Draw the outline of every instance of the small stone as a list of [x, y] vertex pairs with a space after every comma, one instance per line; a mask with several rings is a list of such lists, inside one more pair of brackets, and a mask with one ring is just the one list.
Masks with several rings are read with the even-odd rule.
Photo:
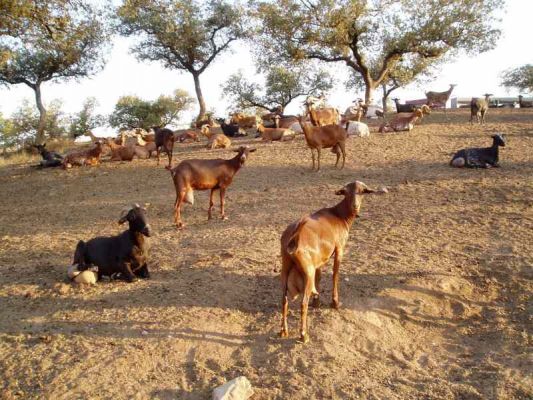
[[253, 390], [251, 384], [247, 378], [243, 376], [240, 376], [214, 389], [212, 400], [246, 400], [253, 395]]
[[142, 332], [141, 330], [141, 335], [145, 336], [148, 335], [148, 331], [144, 330]]
[[378, 188], [378, 191], [382, 193], [388, 193], [389, 191], [386, 186], [382, 186]]

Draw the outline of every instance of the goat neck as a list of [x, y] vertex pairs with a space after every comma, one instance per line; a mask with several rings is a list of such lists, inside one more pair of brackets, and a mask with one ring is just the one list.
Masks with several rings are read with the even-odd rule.
[[330, 209], [333, 215], [334, 215], [341, 221], [345, 224], [346, 229], [349, 229], [352, 225], [355, 219], [358, 215], [358, 211], [354, 204], [356, 200], [354, 197], [357, 195], [353, 194], [347, 194], [338, 204]]

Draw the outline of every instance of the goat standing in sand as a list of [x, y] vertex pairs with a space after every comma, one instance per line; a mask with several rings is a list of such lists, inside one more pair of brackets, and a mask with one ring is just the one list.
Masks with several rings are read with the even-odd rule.
[[289, 298], [293, 299], [302, 293], [300, 338], [303, 343], [309, 341], [307, 329], [307, 312], [310, 296], [314, 296], [313, 306], [319, 306], [319, 287], [321, 275], [321, 268], [334, 254], [333, 279], [333, 296], [331, 306], [336, 309], [339, 307], [338, 282], [340, 265], [351, 226], [358, 215], [360, 210], [364, 194], [376, 192], [357, 180], [347, 185], [335, 194], [344, 196], [343, 200], [334, 207], [324, 208], [288, 226], [282, 235], [281, 242], [282, 269], [281, 273], [282, 289], [282, 323], [280, 337], [288, 337], [287, 315]]

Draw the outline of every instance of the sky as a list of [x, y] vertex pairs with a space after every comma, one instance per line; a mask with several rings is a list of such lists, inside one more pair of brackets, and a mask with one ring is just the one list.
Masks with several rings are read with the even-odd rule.
[[[139, 62], [129, 51], [133, 38], [113, 37], [113, 46], [106, 56], [107, 64], [101, 72], [91, 78], [63, 83], [44, 83], [42, 89], [44, 104], [56, 99], [62, 99], [64, 112], [73, 113], [80, 110], [83, 102], [87, 97], [95, 97], [99, 103], [98, 112], [104, 114], [111, 113], [118, 98], [124, 95], [136, 95], [144, 99], [154, 100], [161, 94], [170, 95], [177, 88], [185, 89], [195, 98], [192, 76], [188, 73], [165, 69], [159, 63]], [[435, 80], [420, 87], [411, 87], [396, 90], [393, 95], [403, 100], [424, 98], [424, 91], [446, 91], [451, 83], [457, 84], [451, 97], [471, 97], [491, 93], [497, 96], [518, 96], [515, 90], [508, 91], [499, 85], [500, 73], [504, 70], [533, 62], [533, 47], [527, 34], [533, 13], [533, 0], [507, 0], [506, 9], [499, 27], [503, 33], [494, 50], [472, 57], [462, 56], [443, 66]], [[201, 75], [201, 85], [208, 109], [214, 109], [217, 116], [225, 116], [230, 108], [229, 100], [225, 99], [220, 87], [230, 75], [241, 69], [249, 79], [257, 79], [253, 57], [245, 43], [236, 43], [230, 51], [224, 54]], [[336, 86], [328, 98], [329, 104], [344, 111], [356, 97], [364, 97], [362, 93], [347, 90], [343, 86], [349, 71], [343, 64], [328, 64], [337, 79]], [[25, 98], [34, 103], [33, 91], [24, 85], [16, 85], [8, 88], [0, 86], [0, 112], [9, 116]], [[289, 115], [302, 112], [302, 101], [294, 100], [286, 110]], [[182, 115], [180, 125], [188, 124], [197, 113], [197, 107]], [[113, 133], [112, 128], [106, 127], [99, 130]], [[379, 89], [373, 96], [380, 102]]]

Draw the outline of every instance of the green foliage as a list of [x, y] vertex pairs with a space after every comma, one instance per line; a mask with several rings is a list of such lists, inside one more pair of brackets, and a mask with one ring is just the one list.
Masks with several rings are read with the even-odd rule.
[[533, 65], [528, 64], [523, 66], [507, 70], [502, 73], [501, 78], [501, 85], [507, 88], [516, 88], [520, 91], [525, 92], [533, 92]]
[[278, 108], [282, 110], [297, 97], [328, 92], [333, 86], [333, 79], [325, 70], [313, 68], [309, 63], [305, 66], [301, 65], [298, 66], [294, 65], [287, 67], [279, 65], [265, 68], [267, 73], [263, 91], [260, 84], [250, 82], [243, 76], [241, 71], [235, 74], [231, 75], [222, 87], [224, 95], [231, 99], [233, 107], [241, 110], [255, 107], [270, 111], [273, 111]]
[[38, 141], [44, 140], [44, 125], [46, 110], [42, 103], [40, 89], [42, 82], [64, 80], [89, 76], [100, 70], [103, 66], [102, 49], [107, 42], [109, 36], [106, 27], [106, 19], [102, 11], [81, 0], [51, 0], [40, 2], [24, 0], [14, 0], [0, 6], [0, 12], [5, 12], [0, 18], [0, 85], [26, 84], [36, 92], [36, 101], [41, 117], [41, 122], [38, 128]]
[[390, 71], [407, 55], [415, 55], [424, 59], [436, 59], [462, 51], [473, 54], [494, 48], [500, 33], [495, 27], [494, 13], [504, 5], [502, 0], [405, 0], [392, 1], [384, 0], [367, 1], [363, 0], [277, 0], [258, 2], [254, 13], [260, 21], [256, 28], [262, 56], [271, 62], [282, 59], [289, 60], [314, 59], [326, 62], [342, 62], [362, 77], [366, 88], [367, 102], [373, 89], [388, 77]]
[[[37, 135], [40, 116], [34, 106], [32, 106], [28, 100], [24, 100], [20, 106], [14, 111], [10, 118], [4, 118], [0, 117], [0, 143], [4, 148], [9, 147], [20, 148], [26, 141], [35, 142]], [[61, 100], [54, 100], [47, 106], [48, 110], [44, 124], [45, 128], [45, 134], [51, 138], [56, 138], [65, 136], [67, 132], [66, 125], [67, 119], [65, 115], [61, 110], [62, 104]]]
[[109, 118], [110, 126], [122, 128], [142, 128], [147, 130], [154, 126], [166, 126], [178, 120], [181, 112], [190, 108], [193, 103], [193, 99], [184, 91], [179, 89], [174, 92], [173, 96], [166, 96], [162, 95], [154, 101], [144, 100], [136, 96], [122, 96], [117, 102], [115, 109]]
[[95, 109], [98, 105], [97, 100], [93, 97], [89, 97], [84, 102], [81, 110], [72, 117], [69, 127], [69, 135], [74, 138], [84, 135], [89, 131], [97, 127], [105, 125], [106, 121], [104, 116], [95, 113]]
[[226, 50], [231, 43], [244, 35], [242, 10], [232, 2], [217, 0], [204, 1], [198, 0], [126, 0], [117, 10], [118, 19], [117, 30], [124, 35], [140, 35], [140, 41], [133, 49], [139, 60], [160, 61], [166, 68], [184, 70], [192, 74], [195, 81], [195, 88], [200, 107], [200, 118], [205, 114], [206, 108], [200, 86], [199, 77], [211, 64], [219, 54]]

